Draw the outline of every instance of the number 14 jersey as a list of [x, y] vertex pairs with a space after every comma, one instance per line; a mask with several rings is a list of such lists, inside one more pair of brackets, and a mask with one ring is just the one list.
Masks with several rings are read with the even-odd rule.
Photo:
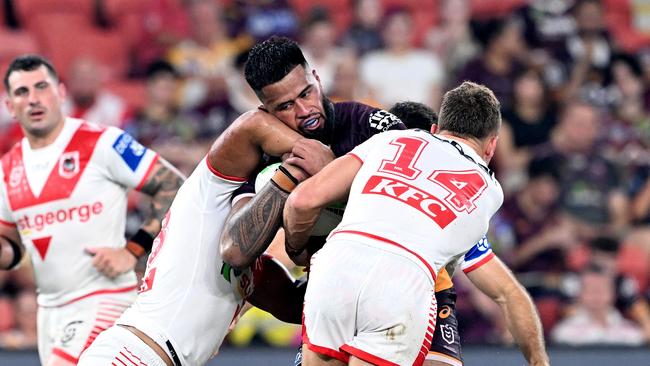
[[418, 258], [424, 269], [435, 281], [436, 273], [449, 262], [458, 259], [484, 237], [488, 228], [489, 220], [503, 202], [503, 191], [484, 161], [474, 150], [465, 144], [420, 130], [390, 131], [376, 135], [349, 153], [363, 163], [353, 182], [346, 210], [342, 222], [331, 235], [338, 233], [350, 233], [359, 234], [392, 244], [387, 247], [401, 251], [405, 250]]

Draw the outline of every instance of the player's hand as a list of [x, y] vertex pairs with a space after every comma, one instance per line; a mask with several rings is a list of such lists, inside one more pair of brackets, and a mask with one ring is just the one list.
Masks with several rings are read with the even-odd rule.
[[317, 140], [311, 139], [299, 139], [294, 145], [292, 149], [292, 156], [286, 159], [285, 162], [299, 167], [310, 175], [314, 175], [335, 158], [334, 154], [329, 147]]
[[98, 271], [107, 277], [112, 279], [126, 272], [134, 269], [137, 261], [134, 255], [124, 248], [111, 248], [102, 247], [98, 248], [85, 248], [86, 252], [93, 256], [92, 264]]

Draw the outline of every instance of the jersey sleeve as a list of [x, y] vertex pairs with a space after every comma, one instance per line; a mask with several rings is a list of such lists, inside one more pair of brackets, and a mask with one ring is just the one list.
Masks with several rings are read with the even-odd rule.
[[480, 267], [494, 257], [495, 255], [487, 238], [484, 236], [481, 240], [470, 249], [464, 256], [462, 260], [460, 265], [462, 270], [466, 273], [468, 273]]
[[359, 145], [358, 145], [351, 151], [347, 154], [354, 157], [363, 163], [366, 159], [369, 153], [372, 149], [379, 141], [383, 136], [380, 134], [371, 137], [367, 140]]
[[111, 127], [106, 130], [99, 142], [105, 159], [106, 168], [110, 177], [117, 182], [127, 187], [132, 188], [140, 189], [150, 174], [156, 161], [158, 160], [158, 154], [142, 145], [129, 134], [117, 128]]

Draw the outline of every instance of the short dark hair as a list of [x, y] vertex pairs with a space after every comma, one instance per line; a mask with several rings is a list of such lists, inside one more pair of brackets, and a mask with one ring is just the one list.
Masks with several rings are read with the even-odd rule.
[[259, 95], [262, 88], [279, 81], [292, 71], [297, 66], [307, 67], [307, 62], [301, 50], [296, 42], [286, 37], [273, 36], [262, 42], [257, 44], [250, 50], [244, 71], [245, 77], [248, 83], [255, 92]]
[[541, 158], [535, 158], [531, 160], [527, 168], [527, 173], [529, 181], [535, 179], [542, 177], [549, 177], [558, 182], [560, 181], [560, 173], [559, 168], [560, 164], [555, 158], [551, 157], [545, 157]]
[[493, 92], [486, 86], [466, 81], [459, 86], [449, 91], [444, 94], [439, 114], [439, 130], [448, 132], [462, 138], [470, 138], [483, 139], [489, 136], [497, 133], [501, 123], [500, 104]]
[[60, 80], [55, 69], [49, 61], [45, 58], [39, 55], [28, 54], [20, 56], [14, 59], [10, 64], [4, 75], [4, 85], [8, 93], [10, 88], [8, 79], [11, 74], [16, 71], [32, 71], [36, 70], [42, 66], [45, 66], [48, 72], [52, 78], [56, 81]]
[[160, 59], [154, 61], [146, 67], [145, 75], [146, 79], [150, 79], [160, 74], [168, 74], [175, 78], [179, 78], [180, 74], [172, 64], [165, 60]]
[[419, 102], [407, 101], [402, 102], [398, 102], [390, 108], [389, 112], [398, 117], [409, 129], [414, 128], [418, 128], [429, 131], [431, 126], [438, 123], [438, 117], [433, 109]]
[[611, 253], [614, 257], [618, 251], [620, 246], [619, 241], [612, 237], [597, 237], [592, 239], [590, 243], [591, 249], [594, 250], [609, 253]]

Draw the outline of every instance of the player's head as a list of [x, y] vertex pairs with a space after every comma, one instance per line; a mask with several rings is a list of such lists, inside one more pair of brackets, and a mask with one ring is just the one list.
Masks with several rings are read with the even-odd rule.
[[324, 95], [319, 78], [315, 71], [310, 70], [301, 50], [296, 42], [284, 37], [273, 36], [265, 41], [254, 46], [250, 51], [244, 72], [246, 80], [264, 105], [264, 109], [275, 116], [290, 127], [309, 137], [316, 138], [322, 137], [329, 122], [325, 123], [332, 113], [331, 104]]
[[400, 102], [393, 105], [388, 111], [399, 118], [409, 129], [418, 128], [435, 133], [435, 128], [433, 131], [431, 126], [437, 126], [438, 122], [438, 117], [433, 109], [419, 102], [408, 101]]
[[62, 126], [63, 120], [61, 104], [65, 97], [65, 88], [59, 81], [57, 74], [53, 66], [43, 57], [35, 55], [25, 55], [14, 59], [9, 66], [4, 77], [4, 82], [8, 97], [6, 105], [13, 117], [17, 119], [28, 137], [33, 136], [39, 138], [46, 137], [58, 127]]
[[479, 153], [488, 163], [494, 154], [501, 122], [500, 104], [492, 91], [488, 87], [471, 82], [465, 81], [459, 86], [445, 93], [442, 102], [439, 114], [438, 131], [444, 133], [471, 141], [478, 145]]

